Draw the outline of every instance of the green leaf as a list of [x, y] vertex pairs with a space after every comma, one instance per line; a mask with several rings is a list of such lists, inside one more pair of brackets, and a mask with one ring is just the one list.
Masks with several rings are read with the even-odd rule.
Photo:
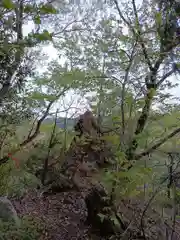
[[27, 3], [24, 7], [24, 13], [33, 13], [34, 11], [34, 9], [32, 5], [28, 4]]
[[[129, 36], [125, 35], [121, 35], [119, 38], [120, 41], [124, 41], [124, 42], [129, 40]], [[124, 53], [124, 52], [123, 51], [123, 53]]]
[[52, 4], [43, 4], [45, 5], [41, 6], [39, 10], [40, 10], [40, 13], [45, 14], [57, 14], [57, 12], [58, 12], [56, 8], [54, 8]]
[[52, 40], [52, 34], [51, 34], [46, 30], [44, 30], [43, 33], [39, 34], [36, 34], [36, 38], [40, 40], [41, 41]]
[[176, 192], [176, 195], [180, 196], [180, 191], [178, 189]]
[[180, 63], [176, 63], [176, 66], [179, 70], [180, 66]]
[[31, 99], [38, 100], [44, 100], [44, 94], [37, 92], [33, 92], [30, 97]]
[[148, 167], [142, 167], [144, 168], [140, 168], [139, 171], [140, 173], [144, 173], [145, 175], [152, 172], [152, 168]]
[[2, 3], [3, 7], [7, 9], [14, 9], [15, 7], [14, 3], [10, 0], [3, 0]]
[[156, 17], [156, 21], [159, 27], [160, 25], [161, 27], [162, 21], [162, 17], [160, 12], [158, 12], [157, 14], [156, 12], [155, 19]]
[[54, 124], [42, 124], [40, 128], [40, 131], [43, 132], [50, 132], [53, 128]]
[[45, 93], [35, 92], [33, 92], [30, 97], [31, 99], [38, 100], [48, 100], [49, 101], [56, 100], [57, 97], [53, 95], [49, 95]]
[[41, 21], [40, 16], [35, 16], [34, 19], [34, 23], [37, 24], [41, 24]]

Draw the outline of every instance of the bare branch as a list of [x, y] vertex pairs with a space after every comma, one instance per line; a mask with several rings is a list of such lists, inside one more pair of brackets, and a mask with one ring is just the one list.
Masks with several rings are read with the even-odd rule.
[[[142, 34], [141, 32], [139, 20], [136, 6], [135, 1], [136, 0], [132, 0], [132, 3], [135, 16], [136, 20], [137, 26], [138, 35], [142, 49], [145, 59], [150, 70], [151, 72], [153, 69], [153, 68], [147, 52], [144, 42], [142, 38]], [[134, 32], [135, 34], [135, 31]]]
[[173, 68], [172, 70], [171, 70], [162, 77], [160, 81], [159, 79], [159, 83], [158, 81], [157, 86], [158, 87], [169, 77], [175, 72]]
[[122, 13], [118, 4], [117, 0], [113, 0], [115, 4], [120, 17], [125, 23], [129, 28], [130, 26], [130, 28], [134, 33], [134, 30], [130, 24], [125, 18]]
[[125, 130], [125, 113], [124, 109], [125, 97], [125, 88], [128, 81], [129, 73], [133, 62], [134, 54], [136, 47], [136, 43], [135, 43], [132, 50], [131, 55], [129, 57], [129, 61], [130, 61], [126, 69], [126, 71], [123, 83], [122, 84], [122, 91], [121, 95], [122, 95], [121, 99], [122, 97], [121, 102], [121, 108], [122, 124], [122, 136], [124, 136]]
[[153, 68], [149, 58], [148, 55], [144, 42], [142, 38], [142, 34], [141, 33], [139, 21], [136, 7], [134, 0], [132, 0], [133, 6], [134, 11], [137, 24], [138, 27], [137, 32], [138, 30], [138, 35], [135, 30], [131, 25], [124, 17], [122, 13], [118, 4], [117, 0], [114, 0], [114, 2], [115, 4], [120, 17], [127, 25], [132, 31], [135, 37], [141, 41], [138, 42], [140, 42], [144, 56], [148, 66], [151, 72], [153, 69]]

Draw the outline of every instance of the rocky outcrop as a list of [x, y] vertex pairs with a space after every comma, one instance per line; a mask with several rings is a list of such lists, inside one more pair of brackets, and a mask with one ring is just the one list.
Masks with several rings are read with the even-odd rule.
[[[83, 190], [84, 188], [87, 189], [87, 187], [91, 188], [92, 180], [94, 175], [97, 174], [100, 169], [110, 166], [113, 162], [113, 155], [111, 152], [110, 148], [107, 147], [104, 142], [99, 139], [92, 139], [87, 137], [82, 141], [76, 142], [76, 144], [71, 145], [70, 149], [66, 153], [64, 160], [61, 166], [57, 167], [53, 166], [48, 169], [46, 180], [46, 185], [49, 185], [48, 190], [55, 192], [59, 192], [68, 190], [73, 188], [79, 191]], [[39, 170], [39, 171], [36, 175], [41, 175], [43, 170]]]
[[[99, 134], [100, 130], [95, 122], [95, 118], [93, 117], [91, 112], [87, 112], [87, 115], [85, 112], [84, 116], [79, 119], [75, 126], [76, 135], [71, 144], [70, 147], [66, 153], [63, 161], [57, 172], [54, 166], [48, 169], [47, 177], [49, 178], [46, 184], [51, 184], [51, 190], [54, 189], [54, 191], [63, 191], [70, 188], [74, 188], [80, 190], [88, 185], [87, 180], [89, 181], [91, 176], [100, 169], [110, 166], [113, 162], [114, 156], [111, 150], [111, 148], [104, 139], [103, 140]], [[84, 184], [82, 183], [84, 180]], [[93, 133], [96, 132], [97, 134]]]

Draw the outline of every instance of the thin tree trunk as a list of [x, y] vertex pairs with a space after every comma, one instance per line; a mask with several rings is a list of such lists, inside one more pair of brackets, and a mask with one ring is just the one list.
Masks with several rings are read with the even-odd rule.
[[169, 200], [171, 197], [171, 190], [170, 192], [173, 182], [173, 174], [172, 176], [173, 170], [173, 158], [172, 154], [169, 154], [170, 159], [170, 163], [168, 167], [168, 180], [167, 189], [167, 193]]
[[[51, 101], [48, 105], [43, 115], [38, 121], [36, 127], [36, 128], [33, 134], [26, 139], [20, 144], [19, 143], [19, 147], [12, 152], [10, 153], [13, 154], [14, 154], [20, 150], [18, 149], [25, 146], [36, 138], [40, 132], [40, 128], [42, 123], [47, 116], [48, 116], [49, 112], [49, 111], [51, 107], [54, 103], [56, 100], [57, 99], [65, 93], [65, 91], [66, 91], [71, 88], [69, 87], [67, 88], [65, 88], [58, 94], [56, 99]], [[0, 159], [0, 165], [5, 163], [7, 162], [9, 158], [8, 155]]]
[[57, 118], [58, 108], [56, 112], [55, 119], [53, 129], [49, 143], [48, 147], [48, 151], [46, 159], [45, 157], [43, 172], [42, 174], [42, 178], [41, 180], [43, 185], [45, 185], [46, 176], [48, 169], [48, 165], [50, 153], [53, 145], [54, 136], [56, 128], [57, 120]]

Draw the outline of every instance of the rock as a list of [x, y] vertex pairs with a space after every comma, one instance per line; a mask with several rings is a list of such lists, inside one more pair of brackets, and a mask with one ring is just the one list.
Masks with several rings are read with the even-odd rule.
[[10, 200], [7, 199], [7, 197], [0, 197], [0, 220], [4, 221], [5, 222], [12, 221], [18, 226], [20, 226], [20, 219], [18, 217], [17, 213]]
[[86, 196], [85, 201], [88, 212], [88, 214], [86, 222], [91, 225], [94, 230], [98, 231], [101, 236], [106, 237], [119, 233], [123, 233], [126, 228], [125, 225], [122, 221], [118, 215], [114, 210], [114, 207], [109, 198], [104, 188], [100, 186], [96, 186], [91, 189], [90, 193]]
[[[42, 184], [46, 186], [51, 185], [51, 187], [46, 188], [46, 191], [57, 192], [67, 191], [71, 189], [74, 189], [78, 191], [82, 191], [83, 189], [87, 189], [87, 186], [94, 184], [93, 176], [98, 173], [98, 171], [104, 168], [111, 167], [113, 166], [115, 157], [111, 150], [111, 146], [108, 146], [105, 140], [98, 137], [94, 137], [90, 135], [86, 135], [83, 139], [79, 139], [79, 141], [75, 141], [74, 138], [69, 148], [65, 154], [64, 154], [63, 161], [57, 165], [57, 170], [55, 166], [49, 166], [47, 171], [45, 183]], [[43, 169], [39, 169], [36, 173], [36, 177], [42, 179], [42, 175]]]

